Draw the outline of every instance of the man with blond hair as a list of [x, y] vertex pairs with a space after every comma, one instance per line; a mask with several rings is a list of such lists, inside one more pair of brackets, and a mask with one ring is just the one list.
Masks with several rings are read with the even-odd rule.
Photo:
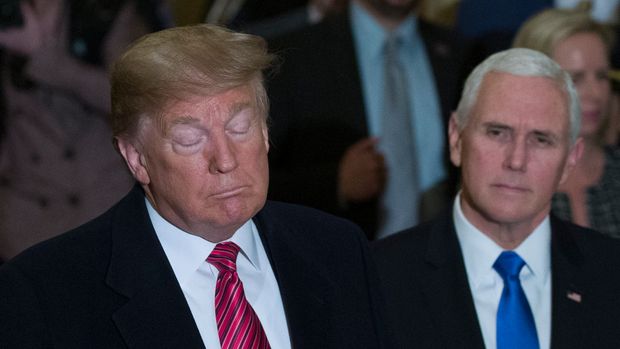
[[0, 268], [0, 347], [5, 348], [288, 348], [382, 348], [382, 333], [377, 298], [371, 287], [374, 277], [362, 231], [348, 222], [307, 208], [266, 201], [268, 181], [267, 153], [269, 148], [267, 125], [268, 103], [261, 73], [272, 61], [261, 38], [207, 25], [174, 28], [148, 35], [134, 43], [115, 64], [112, 74], [112, 121], [115, 145], [138, 183], [131, 192], [102, 216], [70, 232], [31, 248]]

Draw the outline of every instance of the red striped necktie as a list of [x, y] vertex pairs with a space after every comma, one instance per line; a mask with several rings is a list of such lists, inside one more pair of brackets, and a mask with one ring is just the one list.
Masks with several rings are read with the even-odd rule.
[[218, 332], [222, 349], [269, 349], [270, 345], [258, 317], [245, 297], [243, 286], [238, 276], [236, 268], [236, 260], [240, 247], [231, 241], [217, 244], [207, 259], [208, 262], [218, 269], [219, 273], [216, 283], [215, 298], [215, 309]]

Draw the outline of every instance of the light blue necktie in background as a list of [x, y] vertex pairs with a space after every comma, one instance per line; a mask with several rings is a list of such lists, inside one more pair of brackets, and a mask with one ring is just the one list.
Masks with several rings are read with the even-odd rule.
[[409, 91], [404, 68], [399, 59], [399, 51], [402, 41], [397, 36], [392, 34], [386, 38], [384, 49], [385, 87], [381, 139], [381, 147], [386, 158], [388, 169], [386, 188], [382, 198], [381, 222], [379, 228], [378, 237], [382, 237], [409, 227], [418, 221], [419, 189], [419, 182], [417, 177], [415, 144], [412, 132]]
[[534, 319], [528, 301], [521, 285], [519, 275], [521, 270], [525, 263], [521, 257], [516, 253], [512, 251], [503, 251], [493, 265], [493, 267], [503, 279], [504, 286], [499, 305], [497, 314], [496, 333], [497, 349], [539, 349], [539, 344]]

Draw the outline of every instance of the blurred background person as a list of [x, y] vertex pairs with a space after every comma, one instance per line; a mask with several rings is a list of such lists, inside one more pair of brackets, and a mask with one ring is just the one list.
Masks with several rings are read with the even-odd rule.
[[163, 26], [159, 19], [159, 4], [153, 0], [24, 0], [14, 2], [12, 16], [6, 14], [0, 34], [0, 45], [4, 51], [2, 55], [2, 94], [4, 105], [1, 116], [3, 135], [0, 141], [0, 258], [7, 260], [28, 246], [74, 227], [98, 215], [119, 199], [131, 188], [132, 180], [119, 157], [110, 146], [112, 137], [107, 120], [109, 109], [109, 85], [107, 81], [107, 68], [127, 44], [143, 34]]
[[560, 66], [571, 74], [579, 95], [582, 115], [580, 136], [584, 139], [584, 154], [566, 182], [562, 184], [553, 199], [553, 212], [560, 217], [586, 227], [590, 227], [612, 236], [620, 238], [620, 151], [617, 147], [606, 146], [603, 134], [609, 112], [611, 89], [609, 77], [610, 65], [609, 57], [614, 40], [609, 28], [592, 19], [586, 6], [575, 9], [551, 9], [543, 11], [527, 21], [518, 33], [513, 46], [529, 48], [543, 52], [559, 63]]
[[263, 36], [267, 38], [276, 36], [299, 29], [305, 26], [317, 23], [329, 15], [341, 12], [346, 8], [347, 0], [295, 0], [287, 1], [265, 0], [168, 0], [176, 25], [181, 26], [191, 24], [204, 23], [217, 24], [245, 32]]
[[310, 0], [305, 4], [285, 11], [277, 15], [273, 15], [265, 19], [246, 21], [246, 23], [232, 23], [233, 27], [237, 27], [242, 31], [270, 38], [285, 34], [319, 22], [328, 16], [338, 14], [345, 11], [348, 0]]
[[[472, 43], [475, 54], [472, 58], [472, 67], [493, 53], [509, 48], [517, 32], [523, 23], [531, 16], [547, 8], [573, 8], [583, 1], [578, 0], [459, 0], [455, 23], [455, 27], [457, 32]], [[598, 22], [611, 23], [616, 22], [619, 0], [589, 0], [591, 14]]]
[[450, 192], [448, 163], [445, 150], [445, 130], [449, 113], [456, 104], [460, 84], [462, 50], [453, 33], [419, 18], [417, 12], [422, 1], [352, 0], [344, 13], [327, 18], [318, 24], [271, 40], [270, 47], [283, 56], [283, 62], [269, 83], [272, 147], [270, 151], [271, 182], [269, 195], [271, 199], [305, 204], [348, 218], [363, 227], [370, 239], [387, 235], [433, 216], [449, 203]]

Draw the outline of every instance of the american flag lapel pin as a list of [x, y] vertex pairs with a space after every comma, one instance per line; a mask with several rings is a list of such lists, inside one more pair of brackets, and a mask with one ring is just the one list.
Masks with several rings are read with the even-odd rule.
[[566, 294], [567, 298], [577, 303], [581, 303], [582, 299], [582, 294], [577, 292], [573, 290], [568, 290]]

